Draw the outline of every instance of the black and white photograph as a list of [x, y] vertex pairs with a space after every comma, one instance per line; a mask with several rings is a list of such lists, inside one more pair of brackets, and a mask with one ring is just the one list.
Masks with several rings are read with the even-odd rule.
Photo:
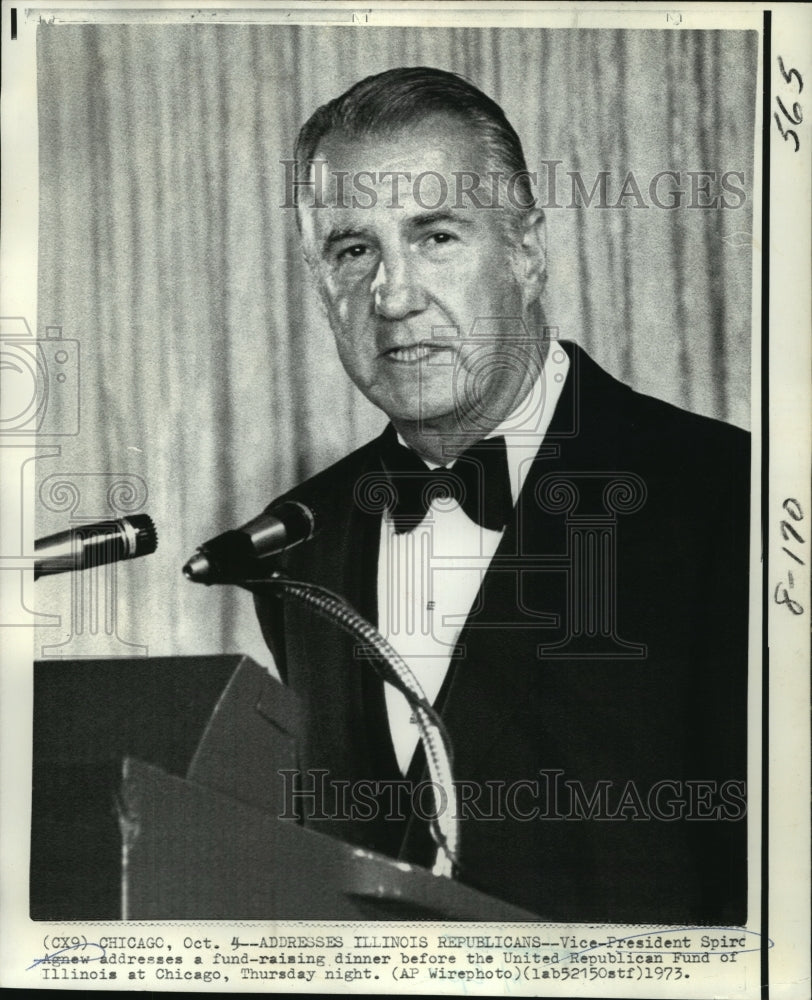
[[27, 139], [26, 160], [4, 176], [2, 324], [3, 600], [3, 937], [0, 982], [32, 988], [439, 993], [763, 997], [780, 977], [802, 996], [808, 889], [809, 413], [810, 132], [803, 116], [812, 64], [808, 13], [739, 5], [611, 12], [540, 5], [126, 6], [100, 4], [3, 10], [5, 151]]

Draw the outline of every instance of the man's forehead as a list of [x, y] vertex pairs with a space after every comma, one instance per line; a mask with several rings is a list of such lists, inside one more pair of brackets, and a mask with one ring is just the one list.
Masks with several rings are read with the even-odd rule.
[[342, 131], [330, 132], [319, 141], [316, 157], [334, 161], [337, 167], [341, 161], [357, 161], [358, 157], [368, 157], [380, 162], [389, 160], [394, 163], [442, 157], [452, 161], [457, 157], [466, 160], [459, 168], [464, 170], [485, 151], [482, 139], [471, 125], [452, 115], [435, 114], [395, 129], [387, 128], [386, 132], [371, 132], [365, 135], [350, 135]]

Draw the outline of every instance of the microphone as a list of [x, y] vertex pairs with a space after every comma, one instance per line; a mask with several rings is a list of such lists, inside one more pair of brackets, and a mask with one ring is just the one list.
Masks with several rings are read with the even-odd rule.
[[288, 501], [272, 506], [240, 528], [228, 531], [201, 545], [182, 568], [187, 580], [208, 585], [238, 579], [255, 569], [256, 560], [271, 556], [313, 537], [317, 529], [317, 519], [312, 509], [297, 501]]
[[139, 514], [113, 521], [105, 521], [79, 526], [35, 541], [34, 578], [91, 567], [150, 554], [157, 549], [157, 534], [154, 523], [148, 515]]

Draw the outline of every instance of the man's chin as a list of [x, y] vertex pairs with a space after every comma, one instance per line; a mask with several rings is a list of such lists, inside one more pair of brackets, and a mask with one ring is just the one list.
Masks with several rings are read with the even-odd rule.
[[385, 400], [370, 400], [377, 406], [395, 423], [403, 423], [412, 425], [427, 424], [438, 422], [444, 424], [456, 422], [456, 411], [452, 404], [447, 403], [443, 404], [414, 399], [402, 400], [389, 398]]

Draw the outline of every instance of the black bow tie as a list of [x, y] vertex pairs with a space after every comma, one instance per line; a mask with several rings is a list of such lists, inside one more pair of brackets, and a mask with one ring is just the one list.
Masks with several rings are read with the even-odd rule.
[[415, 452], [399, 443], [394, 433], [389, 433], [382, 449], [382, 464], [392, 491], [389, 513], [398, 534], [413, 530], [422, 522], [433, 500], [447, 497], [456, 500], [470, 519], [490, 530], [502, 530], [510, 517], [513, 507], [505, 441], [503, 437], [484, 439], [462, 453], [451, 468], [429, 469]]

